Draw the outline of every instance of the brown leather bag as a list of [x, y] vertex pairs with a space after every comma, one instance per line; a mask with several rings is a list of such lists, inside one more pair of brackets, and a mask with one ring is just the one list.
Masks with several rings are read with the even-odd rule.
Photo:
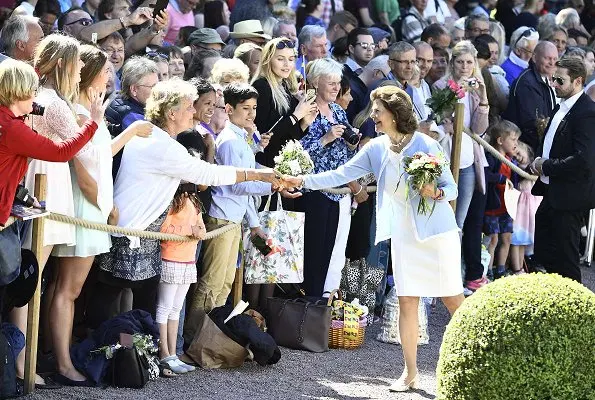
[[316, 352], [324, 352], [329, 350], [328, 343], [328, 338], [331, 321], [331, 305], [333, 294], [328, 301], [319, 300], [314, 302], [301, 298], [291, 300], [275, 298], [269, 298], [267, 302], [268, 314], [267, 320], [270, 333], [278, 345], [294, 349]]

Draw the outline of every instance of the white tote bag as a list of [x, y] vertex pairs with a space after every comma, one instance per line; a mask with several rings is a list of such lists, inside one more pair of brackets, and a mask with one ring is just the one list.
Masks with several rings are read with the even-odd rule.
[[270, 211], [271, 195], [268, 200], [263, 211], [259, 213], [260, 224], [262, 229], [268, 238], [267, 243], [271, 247], [275, 247], [279, 250], [270, 255], [265, 256], [256, 248], [252, 244], [250, 240], [250, 229], [245, 229], [243, 238], [245, 262], [244, 267], [245, 284], [299, 283], [303, 283], [304, 241], [304, 233], [305, 213], [286, 211], [282, 209], [281, 196], [277, 195], [278, 211]]

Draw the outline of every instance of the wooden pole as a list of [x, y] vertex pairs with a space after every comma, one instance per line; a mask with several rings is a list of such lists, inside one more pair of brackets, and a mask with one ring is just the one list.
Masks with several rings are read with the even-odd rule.
[[242, 300], [243, 284], [244, 258], [244, 254], [242, 250], [241, 260], [239, 266], [236, 270], [234, 282], [232, 287], [233, 299], [233, 305], [234, 307]]
[[[455, 118], [453, 126], [453, 132], [451, 153], [450, 162], [451, 171], [455, 182], [458, 184], [462, 138], [464, 126], [464, 104], [458, 102], [455, 106]], [[452, 208], [456, 210], [456, 199], [451, 202]]]
[[[35, 387], [35, 380], [37, 356], [40, 306], [41, 288], [41, 282], [43, 270], [40, 264], [38, 281], [36, 290], [28, 305], [27, 331], [26, 336], [24, 389], [26, 394], [32, 393]], [[42, 259], [43, 247], [44, 218], [37, 218], [33, 220], [32, 241], [32, 250], [38, 261]], [[38, 201], [45, 201], [46, 197], [47, 183], [47, 177], [43, 174], [36, 174], [34, 195]]]

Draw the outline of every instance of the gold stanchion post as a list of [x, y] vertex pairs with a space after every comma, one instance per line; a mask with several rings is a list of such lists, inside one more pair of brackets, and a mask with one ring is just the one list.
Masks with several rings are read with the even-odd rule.
[[241, 260], [239, 266], [236, 270], [234, 282], [232, 287], [233, 299], [233, 306], [235, 307], [242, 299], [243, 285], [244, 263], [245, 259], [242, 253]]
[[[459, 175], [461, 145], [464, 126], [464, 104], [458, 102], [455, 106], [455, 117], [453, 126], [452, 149], [451, 147], [450, 166], [454, 180], [458, 185]], [[456, 200], [452, 200], [451, 203], [452, 208], [456, 210]]]
[[[37, 356], [40, 306], [42, 269], [40, 268], [36, 291], [33, 296], [28, 305], [27, 332], [26, 336], [24, 389], [26, 394], [33, 392], [35, 385], [35, 380]], [[39, 261], [42, 257], [43, 245], [44, 218], [37, 218], [33, 220], [32, 241], [32, 250]], [[47, 186], [47, 177], [43, 174], [36, 174], [34, 195], [38, 201], [45, 201]]]

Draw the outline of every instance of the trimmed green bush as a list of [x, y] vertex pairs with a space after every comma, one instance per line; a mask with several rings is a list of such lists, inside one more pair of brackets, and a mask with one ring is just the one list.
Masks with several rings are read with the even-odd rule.
[[500, 279], [486, 286], [467, 299], [453, 317], [444, 334], [437, 370], [437, 400], [586, 400], [595, 399], [595, 294], [581, 284], [557, 275], [541, 274], [529, 274]]

